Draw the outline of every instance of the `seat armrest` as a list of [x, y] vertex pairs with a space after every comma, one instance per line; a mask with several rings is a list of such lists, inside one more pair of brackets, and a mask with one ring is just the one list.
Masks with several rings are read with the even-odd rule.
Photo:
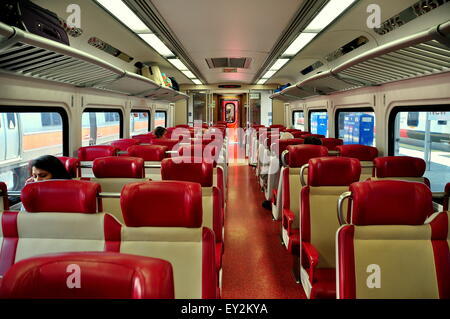
[[295, 219], [295, 216], [293, 212], [289, 209], [284, 209], [283, 212], [283, 225], [287, 230], [289, 235], [293, 234], [292, 233], [292, 225]]
[[310, 243], [306, 242], [302, 242], [302, 252], [304, 253], [309, 264], [309, 278], [311, 283], [314, 283], [315, 279], [314, 276], [315, 270], [318, 264], [319, 260], [319, 254], [314, 246]]
[[272, 203], [273, 205], [277, 205], [277, 193], [278, 193], [277, 189], [273, 189], [272, 192]]

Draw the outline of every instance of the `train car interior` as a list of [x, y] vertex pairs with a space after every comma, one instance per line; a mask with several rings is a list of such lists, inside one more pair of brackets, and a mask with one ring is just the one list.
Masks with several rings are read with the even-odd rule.
[[[450, 0], [191, 0], [2, 0], [0, 7], [0, 299], [251, 299], [299, 300], [318, 299], [450, 299], [450, 220], [448, 209], [450, 190]], [[268, 313], [264, 302], [243, 313]]]

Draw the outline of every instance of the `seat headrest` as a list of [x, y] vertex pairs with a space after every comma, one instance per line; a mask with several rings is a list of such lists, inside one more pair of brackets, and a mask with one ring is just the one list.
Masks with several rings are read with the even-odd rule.
[[359, 182], [361, 170], [360, 160], [352, 158], [328, 157], [322, 158], [314, 158], [309, 160], [308, 175], [308, 186], [348, 186], [355, 182]]
[[425, 172], [426, 167], [426, 163], [423, 159], [419, 158], [404, 156], [389, 156], [387, 157], [382, 157], [374, 159], [374, 163], [376, 170], [376, 177], [380, 178], [393, 177], [422, 177]]
[[355, 225], [423, 225], [428, 216], [433, 214], [432, 194], [429, 188], [425, 184], [407, 181], [387, 180], [379, 180], [377, 181], [368, 181], [355, 183], [350, 186], [350, 190], [352, 193], [352, 206], [351, 223]]
[[[67, 299], [72, 298], [95, 299], [99, 298], [106, 299], [112, 298], [117, 299], [174, 299], [173, 269], [170, 263], [162, 259], [117, 253], [97, 252], [83, 252], [81, 253], [73, 253], [51, 254], [25, 259], [13, 265], [4, 276], [0, 290], [0, 298], [15, 299], [28, 299], [32, 298], [49, 299]], [[69, 280], [72, 273], [73, 280]]]
[[[215, 163], [218, 157], [220, 146], [216, 143], [212, 143], [208, 145], [204, 144], [196, 145], [184, 145], [178, 149], [178, 155], [172, 153], [172, 157], [182, 157], [186, 159], [200, 158], [199, 162], [203, 161], [209, 163]], [[188, 162], [193, 162], [193, 160], [188, 160]]]
[[153, 145], [159, 145], [168, 147], [168, 150], [171, 151], [180, 141], [177, 139], [169, 139], [162, 138], [158, 139], [154, 139], [149, 142]]
[[6, 194], [7, 190], [7, 186], [6, 183], [0, 181], [0, 191], [4, 194], [2, 195]]
[[80, 147], [78, 150], [78, 159], [81, 161], [93, 161], [95, 158], [109, 156], [116, 156], [118, 150], [116, 147], [108, 145], [94, 145], [96, 146], [92, 146]]
[[154, 137], [147, 135], [134, 135], [136, 136], [132, 136], [132, 139], [136, 140], [139, 142], [135, 145], [141, 144], [139, 143], [151, 143], [151, 141], [156, 137]]
[[378, 149], [374, 147], [362, 145], [352, 144], [354, 145], [341, 145], [336, 147], [336, 150], [340, 152], [340, 156], [345, 157], [357, 158], [361, 161], [373, 161], [378, 155]]
[[121, 150], [122, 151], [127, 151], [128, 147], [139, 144], [141, 140], [137, 139], [133, 138], [134, 139], [124, 139], [118, 140], [111, 142], [111, 146], [113, 146]]
[[131, 183], [124, 186], [121, 193], [121, 199], [120, 201], [125, 224], [130, 227], [180, 227], [197, 228], [202, 226], [202, 194], [201, 185], [196, 183], [177, 181], [153, 181], [149, 182]]
[[166, 146], [160, 145], [136, 145], [128, 148], [127, 151], [130, 156], [142, 158], [145, 161], [162, 161], [166, 156], [166, 152], [170, 149]]
[[277, 143], [280, 156], [286, 149], [287, 151], [287, 147], [291, 145], [300, 145], [304, 143], [304, 140], [302, 139], [286, 139], [284, 140], [276, 140], [275, 143], [272, 144], [272, 151], [274, 150], [273, 147], [276, 147]]
[[97, 197], [101, 191], [101, 187], [99, 184], [87, 181], [73, 180], [45, 180], [47, 181], [34, 182], [25, 185], [21, 192], [21, 200], [27, 212], [31, 213], [36, 212], [58, 212], [95, 214], [97, 211], [101, 211], [101, 200]]
[[343, 141], [342, 139], [332, 138], [321, 138], [322, 144], [324, 146], [328, 148], [328, 150], [333, 151], [337, 149], [337, 146], [343, 145]]
[[289, 152], [288, 157], [288, 161], [289, 167], [294, 168], [299, 168], [308, 163], [311, 158], [322, 157], [328, 156], [328, 150], [326, 147], [319, 145], [290, 145], [286, 148]]
[[104, 157], [98, 158], [93, 161], [93, 165], [92, 169], [95, 177], [98, 178], [143, 178], [145, 174], [144, 173], [144, 159], [137, 157], [118, 157], [113, 156], [109, 157]]
[[198, 183], [203, 187], [213, 187], [213, 164], [211, 163], [199, 160], [194, 160], [198, 158], [192, 157], [190, 161], [185, 161], [180, 159], [172, 158], [164, 159], [161, 164], [161, 174], [162, 180], [174, 180]]
[[59, 156], [61, 157], [56, 157], [59, 159], [66, 169], [71, 177], [74, 178], [78, 176], [79, 175], [80, 163], [79, 159], [70, 157]]

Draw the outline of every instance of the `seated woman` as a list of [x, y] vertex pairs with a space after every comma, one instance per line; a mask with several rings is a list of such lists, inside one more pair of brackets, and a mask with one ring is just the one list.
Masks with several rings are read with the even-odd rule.
[[160, 139], [161, 138], [165, 138], [167, 133], [167, 129], [163, 127], [160, 126], [155, 128], [154, 133], [156, 137], [156, 138]]
[[31, 177], [24, 182], [27, 183], [40, 181], [52, 179], [71, 179], [71, 177], [62, 163], [59, 159], [51, 155], [45, 155], [33, 160], [30, 164], [31, 168]]

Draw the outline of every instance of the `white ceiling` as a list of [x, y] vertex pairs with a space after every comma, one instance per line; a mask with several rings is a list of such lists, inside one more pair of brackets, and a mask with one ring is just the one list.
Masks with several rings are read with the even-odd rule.
[[[302, 0], [171, 0], [151, 0], [172, 31], [181, 43], [194, 63], [209, 83], [237, 82], [250, 84], [257, 72], [265, 61], [275, 43], [304, 1]], [[222, 57], [249, 57], [253, 59], [249, 69], [238, 69], [238, 73], [223, 73], [221, 69], [209, 69], [205, 59]]]

